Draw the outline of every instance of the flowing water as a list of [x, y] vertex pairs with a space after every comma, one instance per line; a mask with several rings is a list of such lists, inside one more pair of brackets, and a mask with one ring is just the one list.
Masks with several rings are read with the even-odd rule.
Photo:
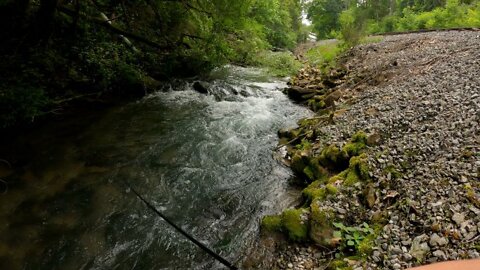
[[261, 70], [234, 67], [227, 67], [212, 73], [214, 80], [206, 96], [193, 91], [190, 83], [178, 83], [169, 85], [170, 91], [154, 93], [140, 101], [68, 121], [54, 123], [33, 132], [3, 142], [0, 151], [0, 178], [8, 182], [8, 191], [4, 183], [0, 183], [0, 209], [0, 269], [207, 269], [223, 268], [204, 252], [187, 240], [142, 204], [122, 181], [127, 181], [158, 209], [202, 242], [233, 262], [239, 262], [258, 234], [259, 219], [262, 215], [276, 211], [286, 203], [290, 171], [273, 158], [272, 154], [277, 142], [277, 129], [295, 126], [297, 120], [309, 114], [307, 110], [291, 103], [281, 91], [286, 84], [263, 75]]

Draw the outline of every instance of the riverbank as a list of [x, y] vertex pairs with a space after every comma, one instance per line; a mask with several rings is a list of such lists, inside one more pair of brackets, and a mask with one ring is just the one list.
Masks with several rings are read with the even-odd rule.
[[294, 79], [287, 93], [293, 99], [308, 106], [319, 114], [312, 119], [300, 122], [299, 128], [280, 132], [281, 144], [288, 154], [284, 157], [305, 187], [302, 206], [262, 220], [262, 233], [272, 236], [278, 232], [290, 239], [290, 244], [280, 246], [268, 264], [271, 269], [401, 269], [438, 261], [479, 258], [480, 246], [480, 126], [480, 31], [451, 31], [388, 36], [380, 43], [361, 45], [350, 50], [338, 61], [339, 65], [326, 76], [314, 68], [306, 68]]

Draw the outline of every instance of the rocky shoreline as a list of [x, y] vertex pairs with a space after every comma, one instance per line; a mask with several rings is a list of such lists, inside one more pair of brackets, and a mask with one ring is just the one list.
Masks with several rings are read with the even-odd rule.
[[294, 100], [306, 104], [318, 114], [315, 118], [300, 121], [298, 129], [279, 131], [281, 148], [286, 154], [285, 159], [305, 187], [303, 191], [303, 204], [277, 215], [265, 217], [262, 221], [263, 235], [285, 235], [289, 244], [278, 245], [272, 260], [267, 263], [270, 269], [404, 269], [413, 266], [448, 260], [480, 258], [480, 31], [448, 31], [387, 36], [382, 42], [358, 46], [352, 49], [338, 62], [339, 66], [326, 75], [314, 68], [307, 67], [293, 80], [287, 93]]

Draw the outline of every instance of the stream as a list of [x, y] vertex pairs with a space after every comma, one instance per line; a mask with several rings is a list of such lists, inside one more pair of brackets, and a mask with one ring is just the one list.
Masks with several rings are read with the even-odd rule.
[[169, 84], [164, 90], [151, 94], [139, 101], [82, 116], [45, 125], [32, 132], [3, 141], [0, 147], [0, 178], [8, 183], [8, 188], [2, 181], [0, 199], [0, 269], [223, 269], [221, 265], [182, 236], [145, 206], [124, 183], [129, 183], [159, 210], [172, 219], [175, 223], [221, 255], [234, 263], [239, 263], [258, 235], [260, 216], [276, 212], [289, 203], [289, 180], [292, 176], [292, 172], [273, 157], [273, 150], [278, 143], [277, 130], [294, 126], [299, 119], [311, 115], [306, 108], [293, 104], [280, 90], [286, 86], [284, 81], [272, 78], [259, 69], [228, 66], [213, 72], [208, 96], [195, 92], [191, 83], [181, 82]]

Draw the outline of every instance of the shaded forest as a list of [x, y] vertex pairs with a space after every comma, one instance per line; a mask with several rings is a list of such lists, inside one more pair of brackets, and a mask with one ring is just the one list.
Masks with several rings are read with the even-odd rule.
[[234, 63], [244, 65], [260, 64], [256, 56], [263, 51], [293, 49], [299, 41], [304, 40], [307, 34], [301, 23], [302, 0], [243, 0], [239, 1], [217, 0], [206, 1], [198, 0], [93, 0], [89, 1], [71, 0], [1, 0], [0, 5], [1, 44], [0, 51], [0, 126], [5, 127], [32, 121], [46, 114], [57, 113], [69, 104], [81, 100], [109, 101], [141, 96], [158, 86], [159, 81], [175, 77], [189, 77], [207, 72], [213, 68], [226, 63]]

